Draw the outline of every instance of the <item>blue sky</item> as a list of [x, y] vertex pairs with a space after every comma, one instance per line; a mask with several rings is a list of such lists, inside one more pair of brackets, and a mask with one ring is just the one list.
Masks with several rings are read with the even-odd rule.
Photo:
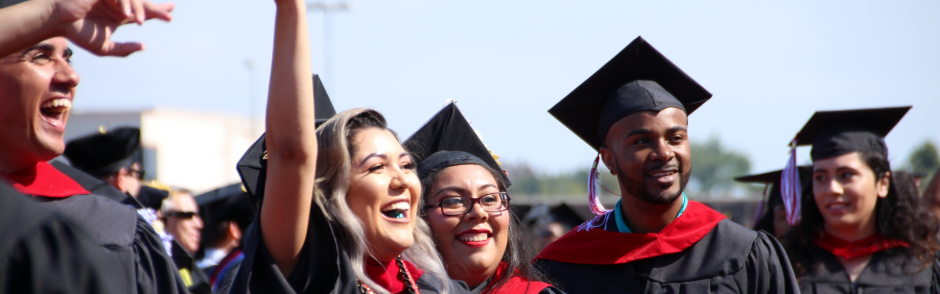
[[[323, 12], [309, 12], [313, 71], [320, 73], [337, 110], [371, 106], [386, 115], [392, 128], [404, 136], [410, 135], [449, 99], [454, 99], [501, 161], [527, 161], [549, 173], [588, 167], [595, 156], [593, 150], [546, 112], [639, 34], [715, 96], [690, 117], [690, 135], [694, 141], [717, 135], [725, 144], [750, 156], [754, 172], [781, 168], [787, 159], [787, 143], [816, 110], [912, 105], [913, 109], [886, 139], [896, 167], [925, 139], [940, 141], [940, 17], [940, 2], [932, 1], [402, 1], [353, 0], [348, 11], [331, 14], [331, 69], [324, 73], [323, 50]], [[74, 111], [141, 109], [156, 106], [248, 115], [253, 107], [262, 115], [270, 66], [274, 11], [273, 1], [177, 0], [174, 22], [122, 28], [114, 39], [143, 41], [148, 49], [127, 58], [98, 58], [80, 50], [73, 59], [81, 78]], [[250, 74], [243, 62], [250, 58], [257, 69]], [[808, 148], [801, 148], [800, 161], [808, 159]]]

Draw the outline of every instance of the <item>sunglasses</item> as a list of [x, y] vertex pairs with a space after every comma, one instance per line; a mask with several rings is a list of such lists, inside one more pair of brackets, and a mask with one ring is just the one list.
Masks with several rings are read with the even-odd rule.
[[198, 214], [197, 212], [187, 212], [175, 211], [173, 212], [166, 212], [165, 215], [167, 217], [176, 217], [186, 219], [192, 218], [199, 215]]

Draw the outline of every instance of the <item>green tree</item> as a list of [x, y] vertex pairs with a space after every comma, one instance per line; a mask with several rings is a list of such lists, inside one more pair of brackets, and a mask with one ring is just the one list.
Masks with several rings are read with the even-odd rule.
[[916, 148], [915, 149], [910, 156], [908, 161], [914, 173], [923, 173], [928, 174], [936, 171], [939, 166], [940, 168], [940, 155], [938, 155], [938, 150], [936, 145], [932, 142], [928, 140]]
[[689, 186], [696, 194], [703, 195], [720, 195], [728, 193], [734, 188], [736, 184], [733, 178], [737, 176], [744, 175], [750, 172], [751, 164], [747, 155], [723, 146], [718, 137], [713, 135], [706, 141], [698, 143], [694, 140], [691, 144], [692, 166], [692, 172]]
[[936, 174], [937, 169], [940, 168], [940, 157], [937, 146], [929, 140], [927, 140], [922, 144], [913, 150], [909, 158], [908, 163], [912, 171], [916, 173], [921, 173], [925, 175], [921, 180], [921, 190], [926, 189], [927, 185]]

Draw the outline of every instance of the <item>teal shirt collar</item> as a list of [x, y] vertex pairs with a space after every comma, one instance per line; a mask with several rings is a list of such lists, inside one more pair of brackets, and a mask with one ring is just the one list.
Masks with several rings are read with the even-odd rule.
[[[621, 200], [618, 201], [614, 210], [616, 223], [618, 231], [622, 233], [633, 233], [630, 229], [626, 224], [623, 215], [621, 205]], [[687, 196], [682, 191], [682, 205], [676, 217], [677, 218], [683, 214], [686, 209], [688, 202]]]

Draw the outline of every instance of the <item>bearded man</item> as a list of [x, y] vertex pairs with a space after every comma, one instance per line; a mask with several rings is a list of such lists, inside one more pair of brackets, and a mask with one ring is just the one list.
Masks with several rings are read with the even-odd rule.
[[570, 293], [798, 293], [799, 289], [783, 249], [777, 240], [763, 232], [755, 232], [729, 221], [721, 214], [700, 203], [688, 200], [683, 192], [692, 170], [688, 131], [688, 116], [711, 97], [709, 93], [641, 38], [637, 39], [549, 111], [554, 116], [599, 152], [599, 158], [617, 178], [623, 195], [613, 210], [606, 211], [597, 200], [596, 189], [591, 189], [591, 205], [597, 217], [579, 226], [544, 249], [536, 258], [536, 262], [560, 289]]

